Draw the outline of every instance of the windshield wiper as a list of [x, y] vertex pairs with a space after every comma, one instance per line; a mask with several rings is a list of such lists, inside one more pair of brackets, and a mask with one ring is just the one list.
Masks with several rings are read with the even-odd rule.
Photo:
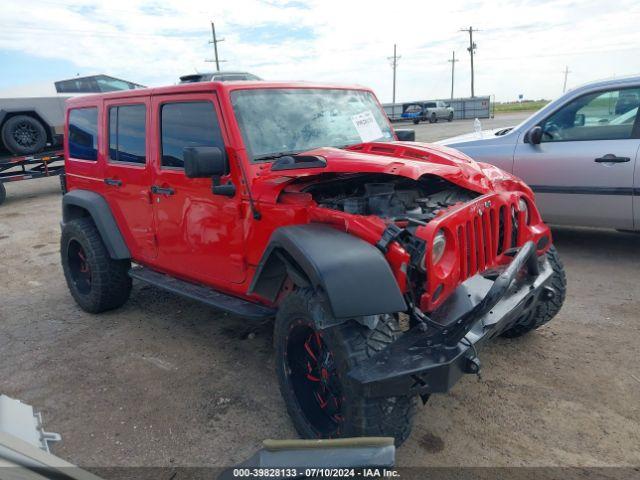
[[298, 154], [302, 152], [299, 151], [289, 151], [285, 152], [282, 152], [274, 153], [258, 156], [253, 158], [253, 161], [265, 161], [274, 160], [280, 158], [284, 156], [293, 156]]

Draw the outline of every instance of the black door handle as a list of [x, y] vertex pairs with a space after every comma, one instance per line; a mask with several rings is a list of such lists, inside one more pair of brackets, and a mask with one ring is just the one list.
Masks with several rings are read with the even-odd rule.
[[627, 157], [619, 157], [613, 154], [607, 154], [602, 157], [596, 158], [594, 161], [597, 163], [622, 163], [629, 162], [631, 158]]
[[154, 194], [165, 195], [169, 196], [175, 194], [175, 190], [173, 188], [165, 187], [161, 187], [155, 185], [151, 187], [151, 192]]
[[104, 181], [105, 184], [111, 186], [119, 187], [122, 186], [122, 181], [117, 179], [109, 178], [105, 178]]

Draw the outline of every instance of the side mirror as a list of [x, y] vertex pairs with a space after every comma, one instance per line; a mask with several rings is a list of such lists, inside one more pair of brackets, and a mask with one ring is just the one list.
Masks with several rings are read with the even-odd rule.
[[395, 131], [398, 141], [415, 141], [415, 130], [411, 129], [396, 129]]
[[525, 143], [530, 143], [534, 145], [540, 144], [543, 136], [543, 131], [541, 126], [535, 126], [528, 131], [525, 138]]
[[218, 177], [228, 173], [228, 162], [225, 154], [219, 147], [184, 147], [183, 152], [185, 175], [189, 178], [205, 178]]
[[585, 121], [586, 119], [585, 114], [576, 114], [575, 117], [574, 122], [574, 126], [583, 126], [585, 125]]

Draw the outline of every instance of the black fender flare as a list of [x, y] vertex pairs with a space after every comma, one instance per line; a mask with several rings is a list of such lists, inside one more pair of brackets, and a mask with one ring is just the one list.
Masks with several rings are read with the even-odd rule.
[[316, 224], [307, 224], [281, 227], [274, 231], [256, 271], [248, 292], [274, 302], [288, 274], [300, 286], [310, 286], [325, 294], [334, 317], [340, 319], [404, 311], [408, 308], [390, 267], [383, 254], [377, 248], [363, 240], [326, 225]]
[[68, 222], [77, 218], [90, 216], [95, 224], [111, 258], [116, 259], [127, 259], [131, 258], [130, 252], [108, 204], [106, 200], [100, 194], [87, 190], [77, 189], [66, 193], [63, 197], [62, 206], [63, 214], [62, 227]]

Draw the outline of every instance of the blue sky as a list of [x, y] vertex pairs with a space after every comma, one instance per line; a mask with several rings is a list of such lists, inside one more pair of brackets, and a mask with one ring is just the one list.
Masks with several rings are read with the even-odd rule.
[[450, 92], [450, 56], [457, 51], [455, 96], [468, 96], [470, 79], [468, 36], [459, 29], [471, 25], [481, 30], [473, 37], [477, 44], [476, 67], [476, 94], [495, 95], [498, 100], [513, 100], [521, 93], [528, 98], [554, 98], [561, 93], [565, 65], [570, 69], [569, 87], [596, 79], [640, 73], [638, 65], [640, 2], [619, 0], [614, 8], [604, 8], [601, 0], [496, 0], [430, 2], [411, 0], [385, 5], [357, 0], [235, 0], [231, 2], [205, 2], [193, 0], [5, 0], [0, 17], [0, 94], [24, 94], [52, 87], [53, 81], [84, 74], [104, 73], [149, 85], [173, 84], [180, 75], [213, 69], [204, 59], [213, 57], [209, 21], [215, 19], [218, 36], [226, 39], [218, 46], [224, 69], [247, 70], [269, 80], [301, 80], [363, 84], [373, 88], [383, 102], [391, 100], [392, 73], [388, 59], [396, 42], [400, 58], [397, 79], [397, 99], [446, 98]]

